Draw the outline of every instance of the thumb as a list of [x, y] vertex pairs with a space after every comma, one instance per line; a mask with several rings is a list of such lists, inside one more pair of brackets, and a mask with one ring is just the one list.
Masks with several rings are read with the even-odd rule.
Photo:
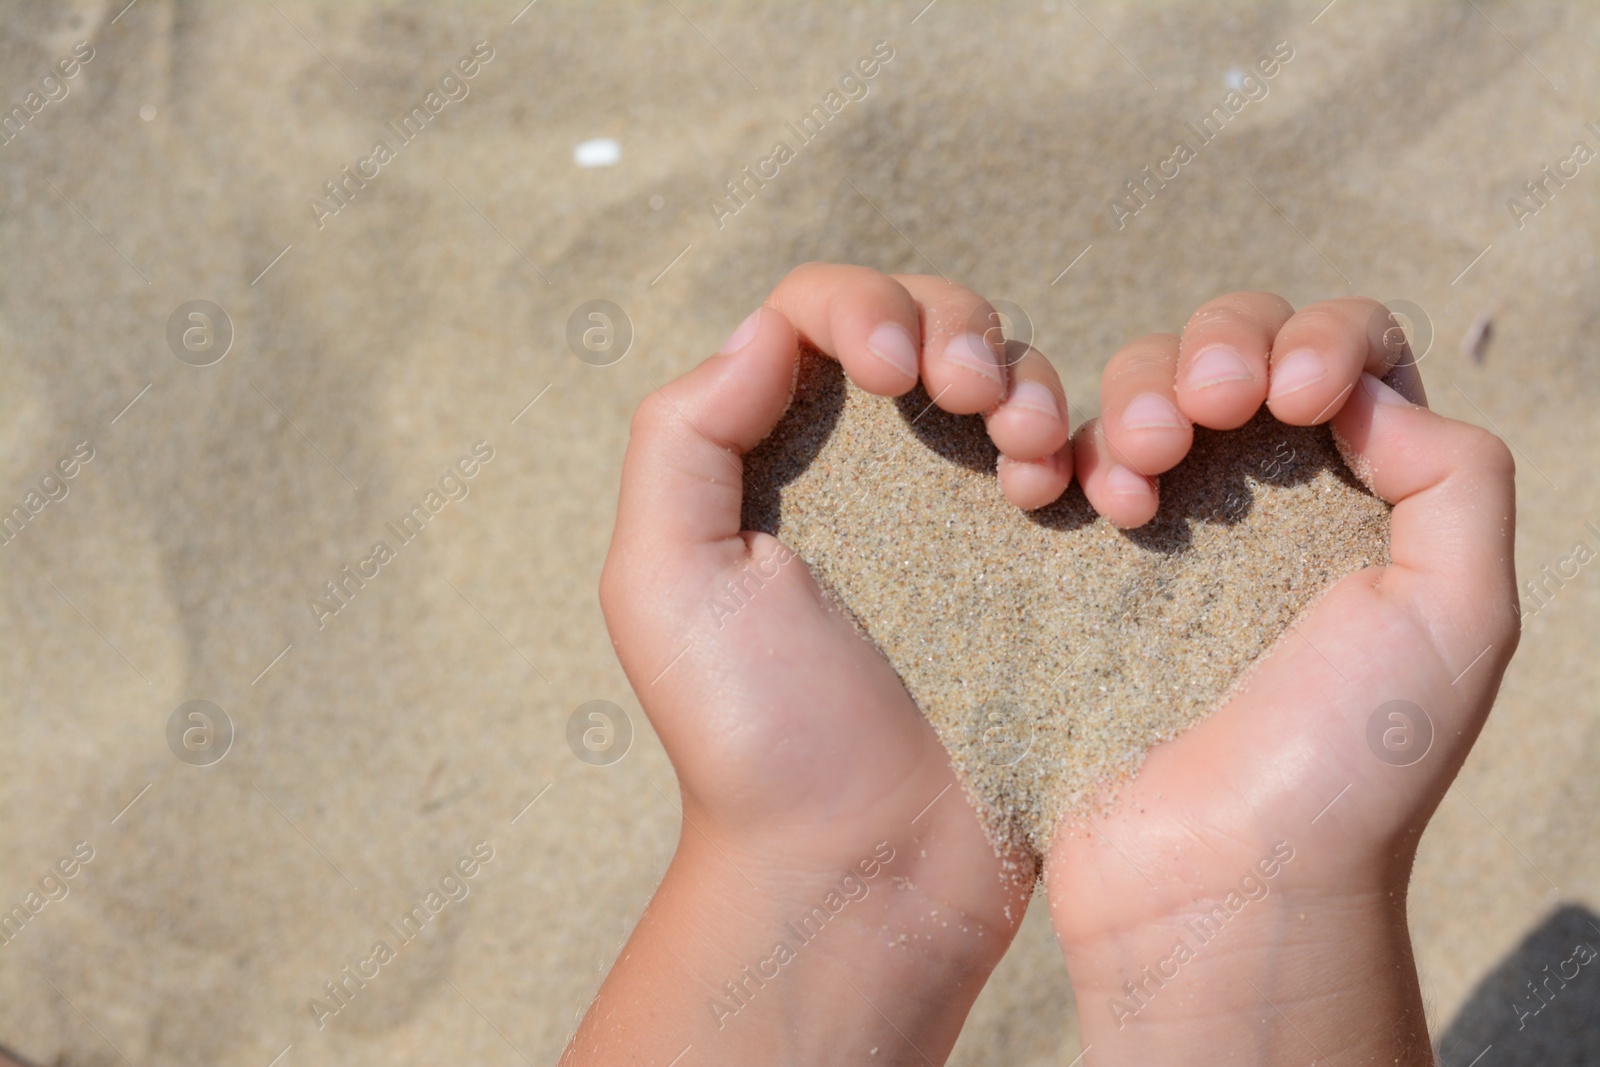
[[1437, 653], [1453, 674], [1475, 665], [1481, 670], [1470, 679], [1476, 689], [1499, 676], [1517, 643], [1518, 625], [1513, 557], [1514, 513], [1514, 467], [1509, 448], [1495, 435], [1412, 404], [1374, 376], [1365, 373], [1355, 394], [1333, 422], [1338, 439], [1356, 471], [1379, 496], [1392, 503], [1390, 561], [1381, 585], [1383, 593], [1404, 603], [1434, 640]]
[[653, 575], [680, 565], [707, 549], [736, 556], [747, 551], [740, 534], [744, 455], [769, 433], [788, 407], [798, 355], [797, 333], [782, 313], [764, 307], [751, 314], [733, 333], [720, 351], [685, 375], [652, 392], [640, 404], [633, 417], [623, 470], [612, 556], [634, 562]]

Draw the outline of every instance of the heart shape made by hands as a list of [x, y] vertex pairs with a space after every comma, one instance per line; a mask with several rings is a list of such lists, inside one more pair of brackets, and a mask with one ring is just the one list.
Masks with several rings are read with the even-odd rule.
[[837, 363], [809, 351], [802, 358], [794, 399], [777, 428], [746, 457], [744, 527], [773, 534], [806, 560], [819, 582], [887, 659], [937, 731], [994, 842], [1044, 853], [1061, 814], [1087, 808], [1136, 768], [1151, 745], [1172, 738], [1225, 702], [1250, 667], [1318, 596], [1346, 573], [1388, 561], [1389, 507], [1357, 482], [1336, 450], [1329, 427], [1289, 427], [1264, 412], [1236, 431], [1196, 429], [1190, 456], [1160, 479], [1161, 505], [1151, 524], [1121, 531], [1095, 513], [1075, 481], [1058, 502], [1030, 514], [1006, 501], [994, 475], [997, 455], [980, 416], [952, 416], [933, 405], [921, 387], [898, 399], [872, 396], [847, 381]]

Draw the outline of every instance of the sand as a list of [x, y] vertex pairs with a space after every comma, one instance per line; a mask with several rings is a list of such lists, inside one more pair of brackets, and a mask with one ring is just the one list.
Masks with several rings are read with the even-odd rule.
[[[946, 276], [1027, 310], [1081, 420], [1095, 413], [1099, 373], [1116, 347], [1147, 331], [1177, 331], [1200, 302], [1236, 288], [1272, 289], [1298, 305], [1344, 292], [1411, 301], [1427, 313], [1435, 342], [1421, 369], [1436, 410], [1498, 430], [1518, 448], [1517, 565], [1525, 580], [1556, 566], [1600, 519], [1600, 361], [1596, 361], [1600, 172], [1590, 163], [1519, 229], [1505, 203], [1600, 118], [1600, 12], [1590, 5], [1189, 2], [741, 5], [538, 2], [417, 3], [9, 3], [0, 22], [0, 101], [9, 109], [83, 38], [97, 56], [0, 156], [0, 484], [8, 507], [83, 439], [96, 457], [0, 556], [0, 904], [11, 906], [80, 839], [98, 850], [72, 890], [0, 951], [0, 1043], [34, 1064], [256, 1067], [316, 1065], [553, 1062], [668, 862], [679, 832], [672, 772], [617, 664], [596, 599], [631, 412], [642, 396], [712, 353], [792, 265], [815, 258]], [[1417, 953], [1439, 1035], [1505, 964], [1513, 987], [1554, 959], [1518, 948], [1564, 902], [1599, 911], [1600, 571], [1589, 565], [1531, 616], [1484, 735], [1425, 835], [1409, 900]], [[1081, 1053], [1061, 957], [1038, 902], [977, 1004], [951, 1063], [1067, 1067]], [[498, 853], [460, 909], [320, 1031], [306, 1001], [480, 836]], [[470, 490], [320, 631], [305, 604], [478, 439], [497, 450]], [[320, 230], [306, 203], [481, 39], [497, 56], [428, 129]], [[1270, 89], [1120, 229], [1106, 205], [1280, 39], [1297, 51]], [[720, 228], [707, 206], [882, 38], [897, 56], [833, 124]], [[217, 701], [239, 727], [232, 752], [210, 769], [182, 765], [166, 747], [168, 716], [191, 698]], [[164, 338], [171, 311], [192, 298], [223, 304], [237, 327], [233, 351], [206, 369], [179, 363]], [[633, 716], [634, 748], [609, 768], [580, 763], [565, 742], [569, 715], [591, 699], [613, 700]], [[580, 362], [564, 339], [573, 309], [594, 298], [623, 305], [637, 333], [630, 353], [608, 368]], [[1516, 1054], [1516, 1022], [1446, 1054], [1454, 1067]], [[609, 136], [622, 145], [616, 167], [579, 168], [576, 145]], [[1483, 312], [1495, 323], [1483, 360], [1462, 355], [1461, 340]]]
[[979, 416], [953, 416], [935, 407], [920, 386], [900, 399], [873, 397], [846, 381], [837, 363], [807, 352], [792, 405], [774, 432], [747, 457], [745, 526], [779, 536], [808, 562], [818, 579], [896, 669], [944, 743], [997, 848], [1021, 846], [1043, 855], [1061, 816], [1098, 810], [1154, 743], [1173, 738], [1235, 692], [1251, 667], [1332, 582], [1364, 566], [1386, 564], [1389, 507], [1357, 483], [1341, 460], [1328, 427], [1287, 427], [1265, 412], [1232, 433], [1198, 429], [1190, 457], [1163, 477], [1157, 519], [1134, 531], [1120, 531], [1095, 513], [1075, 482], [1056, 503], [1028, 514], [1005, 501], [993, 473], [997, 454]]

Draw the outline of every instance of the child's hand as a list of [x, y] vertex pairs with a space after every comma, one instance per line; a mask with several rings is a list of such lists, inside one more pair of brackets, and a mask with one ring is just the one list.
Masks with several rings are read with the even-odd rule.
[[[1212, 302], [1194, 316], [1183, 337], [1147, 336], [1122, 349], [1104, 372], [1102, 420], [1079, 431], [1076, 460], [1088, 497], [1102, 513], [1127, 526], [1146, 522], [1157, 506], [1153, 475], [1175, 466], [1191, 444], [1191, 424], [1236, 427], [1254, 414], [1264, 397], [1277, 418], [1302, 425], [1327, 420], [1374, 491], [1393, 504], [1389, 566], [1351, 574], [1330, 590], [1250, 677], [1247, 691], [1174, 741], [1156, 747], [1107, 820], [1065, 825], [1046, 864], [1052, 915], [1077, 991], [1083, 1038], [1107, 1062], [1215, 1063], [1226, 1048], [1248, 1062], [1433, 1062], [1406, 929], [1406, 888], [1418, 838], [1478, 735], [1519, 635], [1512, 564], [1513, 464], [1507, 448], [1495, 436], [1413, 405], [1380, 381], [1397, 356], [1368, 331], [1379, 306], [1364, 300], [1334, 300], [1294, 313], [1276, 296], [1246, 292]], [[1421, 401], [1412, 365], [1390, 376]], [[1195, 381], [1216, 370], [1217, 385]]]
[[1020, 507], [1037, 508], [1057, 498], [1072, 478], [1072, 461], [1066, 400], [1058, 375], [1048, 360], [1036, 350], [1004, 342], [998, 316], [986, 299], [941, 278], [915, 275], [885, 275], [865, 267], [810, 263], [791, 272], [768, 298], [767, 305], [784, 312], [812, 344], [838, 357], [851, 380], [868, 392], [889, 396], [903, 395], [916, 384], [919, 370], [926, 392], [939, 407], [956, 414], [983, 413], [990, 437], [1001, 454], [998, 473], [1005, 495]]
[[[671, 868], [569, 1050], [568, 1063], [669, 1062], [688, 1044], [696, 1047], [695, 1063], [943, 1061], [973, 1000], [1022, 920], [1034, 871], [1023, 857], [998, 860], [955, 778], [945, 751], [890, 666], [822, 596], [805, 565], [770, 535], [741, 532], [742, 456], [773, 428], [788, 404], [801, 336], [841, 360], [850, 376], [876, 392], [903, 393], [916, 377], [893, 366], [903, 341], [916, 355], [926, 319], [930, 339], [947, 336], [936, 323], [968, 321], [978, 298], [946, 284], [911, 279], [917, 299], [886, 277], [856, 268], [811, 266], [791, 274], [714, 357], [644, 399], [634, 417], [614, 536], [602, 579], [601, 600], [618, 655], [678, 774], [685, 823]], [[924, 359], [930, 392], [968, 412], [994, 402], [1005, 378]], [[1068, 433], [1058, 404], [1053, 426], [1026, 416], [1000, 433], [1044, 449], [1062, 448]]]

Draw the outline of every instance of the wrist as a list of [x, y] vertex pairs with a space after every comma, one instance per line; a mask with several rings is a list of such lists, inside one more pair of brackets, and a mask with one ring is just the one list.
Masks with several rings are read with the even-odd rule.
[[1233, 911], [1207, 900], [1134, 931], [1122, 931], [1062, 944], [1077, 1001], [1084, 1045], [1096, 1047], [1098, 1063], [1218, 1063], [1217, 1049], [1237, 1049], [1233, 1063], [1279, 1064], [1327, 1058], [1431, 1067], [1433, 1057], [1406, 923], [1404, 890], [1377, 889], [1337, 895], [1286, 890]]
[[[674, 864], [686, 873], [706, 870], [704, 898], [722, 909], [760, 914], [770, 930], [853, 968], [878, 968], [909, 958], [917, 961], [916, 973], [949, 976], [988, 975], [1002, 958], [1025, 912], [1034, 885], [1034, 867], [1027, 857], [998, 860], [971, 811], [953, 795], [945, 804], [928, 804], [918, 795], [919, 813], [909, 818], [895, 806], [832, 819], [821, 825], [721, 826], [716, 817], [688, 804]], [[937, 801], [944, 791], [928, 789]]]
[[630, 1062], [668, 1063], [692, 1046], [697, 1064], [870, 1062], [885, 1065], [941, 1063], [948, 1054], [974, 1000], [1009, 940], [1009, 932], [995, 933], [935, 906], [917, 886], [912, 842], [881, 838], [822, 863], [799, 843], [766, 840], [760, 848], [741, 848], [692, 815], [686, 822], [670, 867], [563, 1058], [564, 1067]]
[[[911, 836], [865, 839], [824, 859], [767, 840], [758, 851], [743, 850], [728, 841], [711, 839], [686, 825], [668, 880], [698, 911], [695, 926], [705, 932], [707, 954], [723, 959], [729, 973], [714, 982], [715, 1001], [705, 1010], [728, 1026], [763, 999], [791, 1001], [788, 1007], [828, 1003], [827, 988], [848, 992], [863, 1014], [882, 1024], [881, 1011], [909, 1035], [940, 1028], [953, 1015], [951, 1042], [976, 995], [1008, 946], [1013, 929], [996, 929], [930, 892], [926, 842]], [[1020, 893], [1016, 915], [1026, 908], [1026, 893]], [[835, 1017], [841, 1009], [837, 1003], [826, 1010]]]

